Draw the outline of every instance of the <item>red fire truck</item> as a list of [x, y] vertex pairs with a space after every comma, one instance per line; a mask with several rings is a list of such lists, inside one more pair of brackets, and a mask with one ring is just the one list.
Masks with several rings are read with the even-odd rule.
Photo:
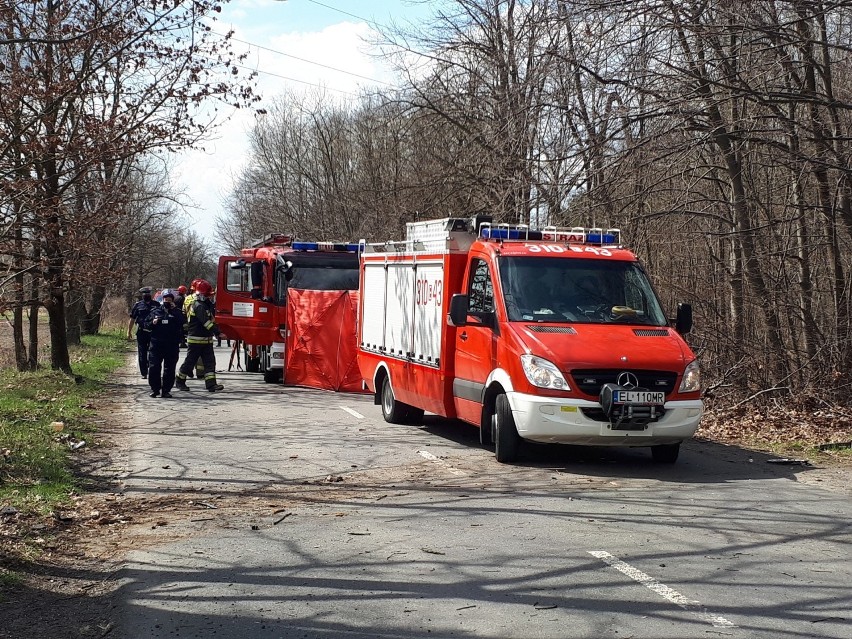
[[216, 299], [216, 320], [225, 336], [242, 342], [246, 350], [246, 371], [263, 373], [265, 382], [276, 382], [342, 391], [361, 391], [363, 387], [357, 365], [356, 323], [358, 300], [358, 245], [323, 242], [298, 242], [283, 234], [271, 234], [237, 255], [219, 257]]
[[492, 225], [487, 216], [470, 219], [451, 218], [408, 224], [406, 241], [365, 246], [361, 259], [361, 295], [358, 362], [365, 382], [388, 423], [418, 422], [425, 411], [477, 425], [483, 446], [493, 444], [498, 462], [515, 461], [522, 441], [612, 446], [650, 447], [655, 462], [675, 463], [681, 442], [692, 437], [703, 413], [698, 360], [682, 337], [692, 328], [692, 306], [680, 303], [673, 327], [668, 321], [645, 272], [634, 254], [622, 247], [618, 229], [558, 228], [531, 229], [523, 226]]

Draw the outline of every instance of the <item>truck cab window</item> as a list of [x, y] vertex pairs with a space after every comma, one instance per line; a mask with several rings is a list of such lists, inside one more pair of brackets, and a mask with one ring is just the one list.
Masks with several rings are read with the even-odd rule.
[[233, 268], [239, 264], [235, 261], [231, 261], [226, 264], [227, 281], [225, 286], [229, 292], [246, 292], [250, 291], [249, 273], [247, 268]]
[[492, 313], [494, 312], [494, 305], [493, 286], [489, 270], [488, 265], [485, 261], [477, 259], [472, 265], [471, 272], [471, 277], [469, 285], [469, 313], [474, 315]]
[[256, 272], [260, 279], [259, 287], [261, 285], [263, 276], [262, 272], [263, 266], [263, 262], [249, 262], [247, 265], [243, 259], [242, 264], [235, 260], [226, 263], [226, 270], [227, 276], [226, 287], [229, 292], [236, 293], [245, 293], [249, 296], [255, 283], [255, 274]]

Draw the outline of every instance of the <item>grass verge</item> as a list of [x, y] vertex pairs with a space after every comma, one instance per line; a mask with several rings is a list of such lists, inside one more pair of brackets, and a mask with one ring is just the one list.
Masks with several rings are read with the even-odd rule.
[[98, 394], [109, 375], [123, 365], [128, 345], [119, 332], [83, 337], [83, 344], [71, 350], [73, 377], [49, 370], [22, 372], [7, 369], [0, 371], [0, 505], [28, 512], [48, 513], [59, 504], [66, 503], [77, 486], [71, 468], [70, 451], [95, 430], [88, 419], [94, 412], [91, 399]]

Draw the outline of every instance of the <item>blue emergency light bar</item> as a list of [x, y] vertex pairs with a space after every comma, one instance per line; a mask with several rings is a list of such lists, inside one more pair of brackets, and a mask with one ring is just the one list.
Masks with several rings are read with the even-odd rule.
[[546, 241], [577, 244], [605, 245], [612, 246], [621, 244], [621, 229], [607, 229], [578, 227], [568, 228], [546, 227], [540, 230], [533, 230], [524, 225], [506, 225], [492, 226], [486, 223], [480, 227], [480, 237], [484, 239], [525, 241]]
[[360, 245], [356, 243], [311, 242], [293, 242], [291, 246], [293, 250], [308, 251], [327, 251], [350, 252], [359, 252]]

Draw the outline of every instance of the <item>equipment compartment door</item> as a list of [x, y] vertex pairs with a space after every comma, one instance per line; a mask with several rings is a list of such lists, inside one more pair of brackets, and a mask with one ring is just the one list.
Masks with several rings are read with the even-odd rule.
[[415, 272], [415, 315], [413, 345], [411, 356], [413, 362], [438, 367], [442, 340], [442, 333], [444, 322], [442, 317], [444, 276], [443, 269], [443, 261], [430, 262], [422, 261], [416, 263]]

